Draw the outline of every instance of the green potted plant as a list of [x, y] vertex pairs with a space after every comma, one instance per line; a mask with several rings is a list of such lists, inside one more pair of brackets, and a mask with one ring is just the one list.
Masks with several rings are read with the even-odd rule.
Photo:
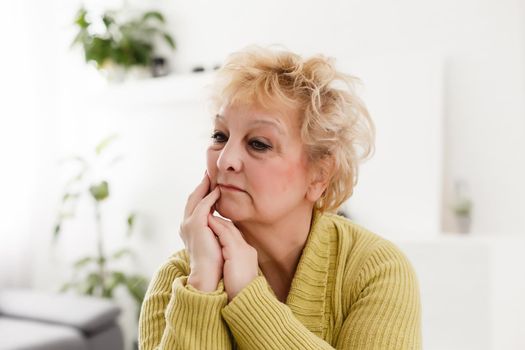
[[[153, 76], [157, 70], [155, 66], [160, 61], [165, 62], [164, 58], [158, 56], [158, 43], [163, 42], [173, 51], [176, 47], [175, 41], [166, 29], [166, 22], [164, 16], [158, 11], [149, 11], [134, 17], [125, 19], [122, 12], [112, 11], [105, 11], [100, 18], [93, 18], [83, 6], [76, 15], [74, 22], [78, 29], [78, 33], [72, 42], [72, 46], [80, 45], [83, 49], [85, 61], [94, 64], [96, 68], [105, 73], [109, 80], [123, 80], [130, 69], [138, 67], [146, 71], [151, 71]], [[100, 23], [98, 32], [95, 31], [97, 19]]]
[[[73, 290], [80, 294], [95, 296], [103, 298], [113, 298], [117, 288], [122, 288], [128, 292], [137, 305], [137, 319], [144, 298], [148, 283], [147, 279], [139, 274], [131, 273], [122, 270], [115, 267], [121, 260], [134, 255], [133, 250], [128, 247], [123, 247], [110, 252], [106, 249], [105, 240], [106, 234], [102, 228], [102, 211], [103, 203], [107, 201], [110, 195], [110, 187], [107, 180], [95, 180], [92, 175], [92, 164], [83, 157], [75, 155], [63, 159], [62, 163], [68, 163], [73, 162], [81, 166], [79, 171], [65, 184], [60, 207], [53, 231], [53, 241], [56, 242], [63, 230], [64, 221], [75, 217], [74, 209], [78, 200], [84, 196], [89, 196], [93, 205], [96, 228], [96, 245], [93, 249], [93, 253], [79, 258], [73, 263], [73, 275], [70, 281], [62, 286], [61, 291]], [[111, 135], [100, 142], [95, 149], [95, 155], [96, 159], [100, 158], [108, 146], [116, 139], [118, 135]], [[125, 235], [128, 239], [132, 235], [136, 216], [133, 212], [127, 215], [126, 222], [127, 231]], [[109, 163], [110, 167], [120, 161], [123, 156], [117, 156]]]
[[454, 213], [459, 232], [464, 233], [468, 233], [470, 230], [473, 205], [471, 200], [467, 194], [467, 185], [462, 181], [456, 181], [455, 186], [454, 203], [453, 201], [452, 209], [453, 213]]

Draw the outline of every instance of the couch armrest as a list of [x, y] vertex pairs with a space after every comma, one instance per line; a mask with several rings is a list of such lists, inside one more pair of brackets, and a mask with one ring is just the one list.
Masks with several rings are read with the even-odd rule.
[[111, 301], [94, 297], [52, 293], [26, 289], [0, 289], [0, 315], [29, 319], [72, 326], [81, 330], [87, 333], [91, 333], [103, 328], [109, 324], [113, 323], [120, 312], [120, 308]]

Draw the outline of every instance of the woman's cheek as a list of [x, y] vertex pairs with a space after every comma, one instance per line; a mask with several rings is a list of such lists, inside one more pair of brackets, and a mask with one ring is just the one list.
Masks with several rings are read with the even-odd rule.
[[217, 175], [217, 170], [216, 165], [218, 153], [209, 148], [207, 151], [207, 172], [211, 183], [210, 190], [212, 190], [216, 187]]
[[[277, 177], [280, 181], [272, 186], [276, 188], [280, 188], [281, 192], [285, 193], [291, 189], [299, 185], [300, 187], [300, 183], [305, 180], [306, 174], [301, 168], [303, 164], [298, 163], [294, 164], [289, 164], [284, 168], [279, 170], [279, 176]], [[277, 173], [277, 170], [274, 172]]]

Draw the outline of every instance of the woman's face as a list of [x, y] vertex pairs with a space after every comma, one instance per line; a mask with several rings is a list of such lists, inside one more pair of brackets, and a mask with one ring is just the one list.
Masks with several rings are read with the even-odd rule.
[[300, 136], [299, 118], [297, 111], [282, 107], [268, 110], [252, 105], [229, 105], [222, 108], [216, 117], [211, 143], [207, 151], [207, 167], [212, 189], [219, 185], [221, 195], [214, 208], [223, 216], [235, 222], [247, 221], [264, 222], [273, 222], [296, 210], [310, 208], [314, 204], [306, 198], [308, 183], [307, 157]]

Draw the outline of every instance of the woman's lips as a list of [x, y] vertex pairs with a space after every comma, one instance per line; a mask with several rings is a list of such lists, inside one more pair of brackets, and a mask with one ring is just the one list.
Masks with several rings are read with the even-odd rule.
[[223, 184], [219, 184], [219, 186], [221, 190], [233, 191], [244, 192], [241, 189], [232, 185]]

